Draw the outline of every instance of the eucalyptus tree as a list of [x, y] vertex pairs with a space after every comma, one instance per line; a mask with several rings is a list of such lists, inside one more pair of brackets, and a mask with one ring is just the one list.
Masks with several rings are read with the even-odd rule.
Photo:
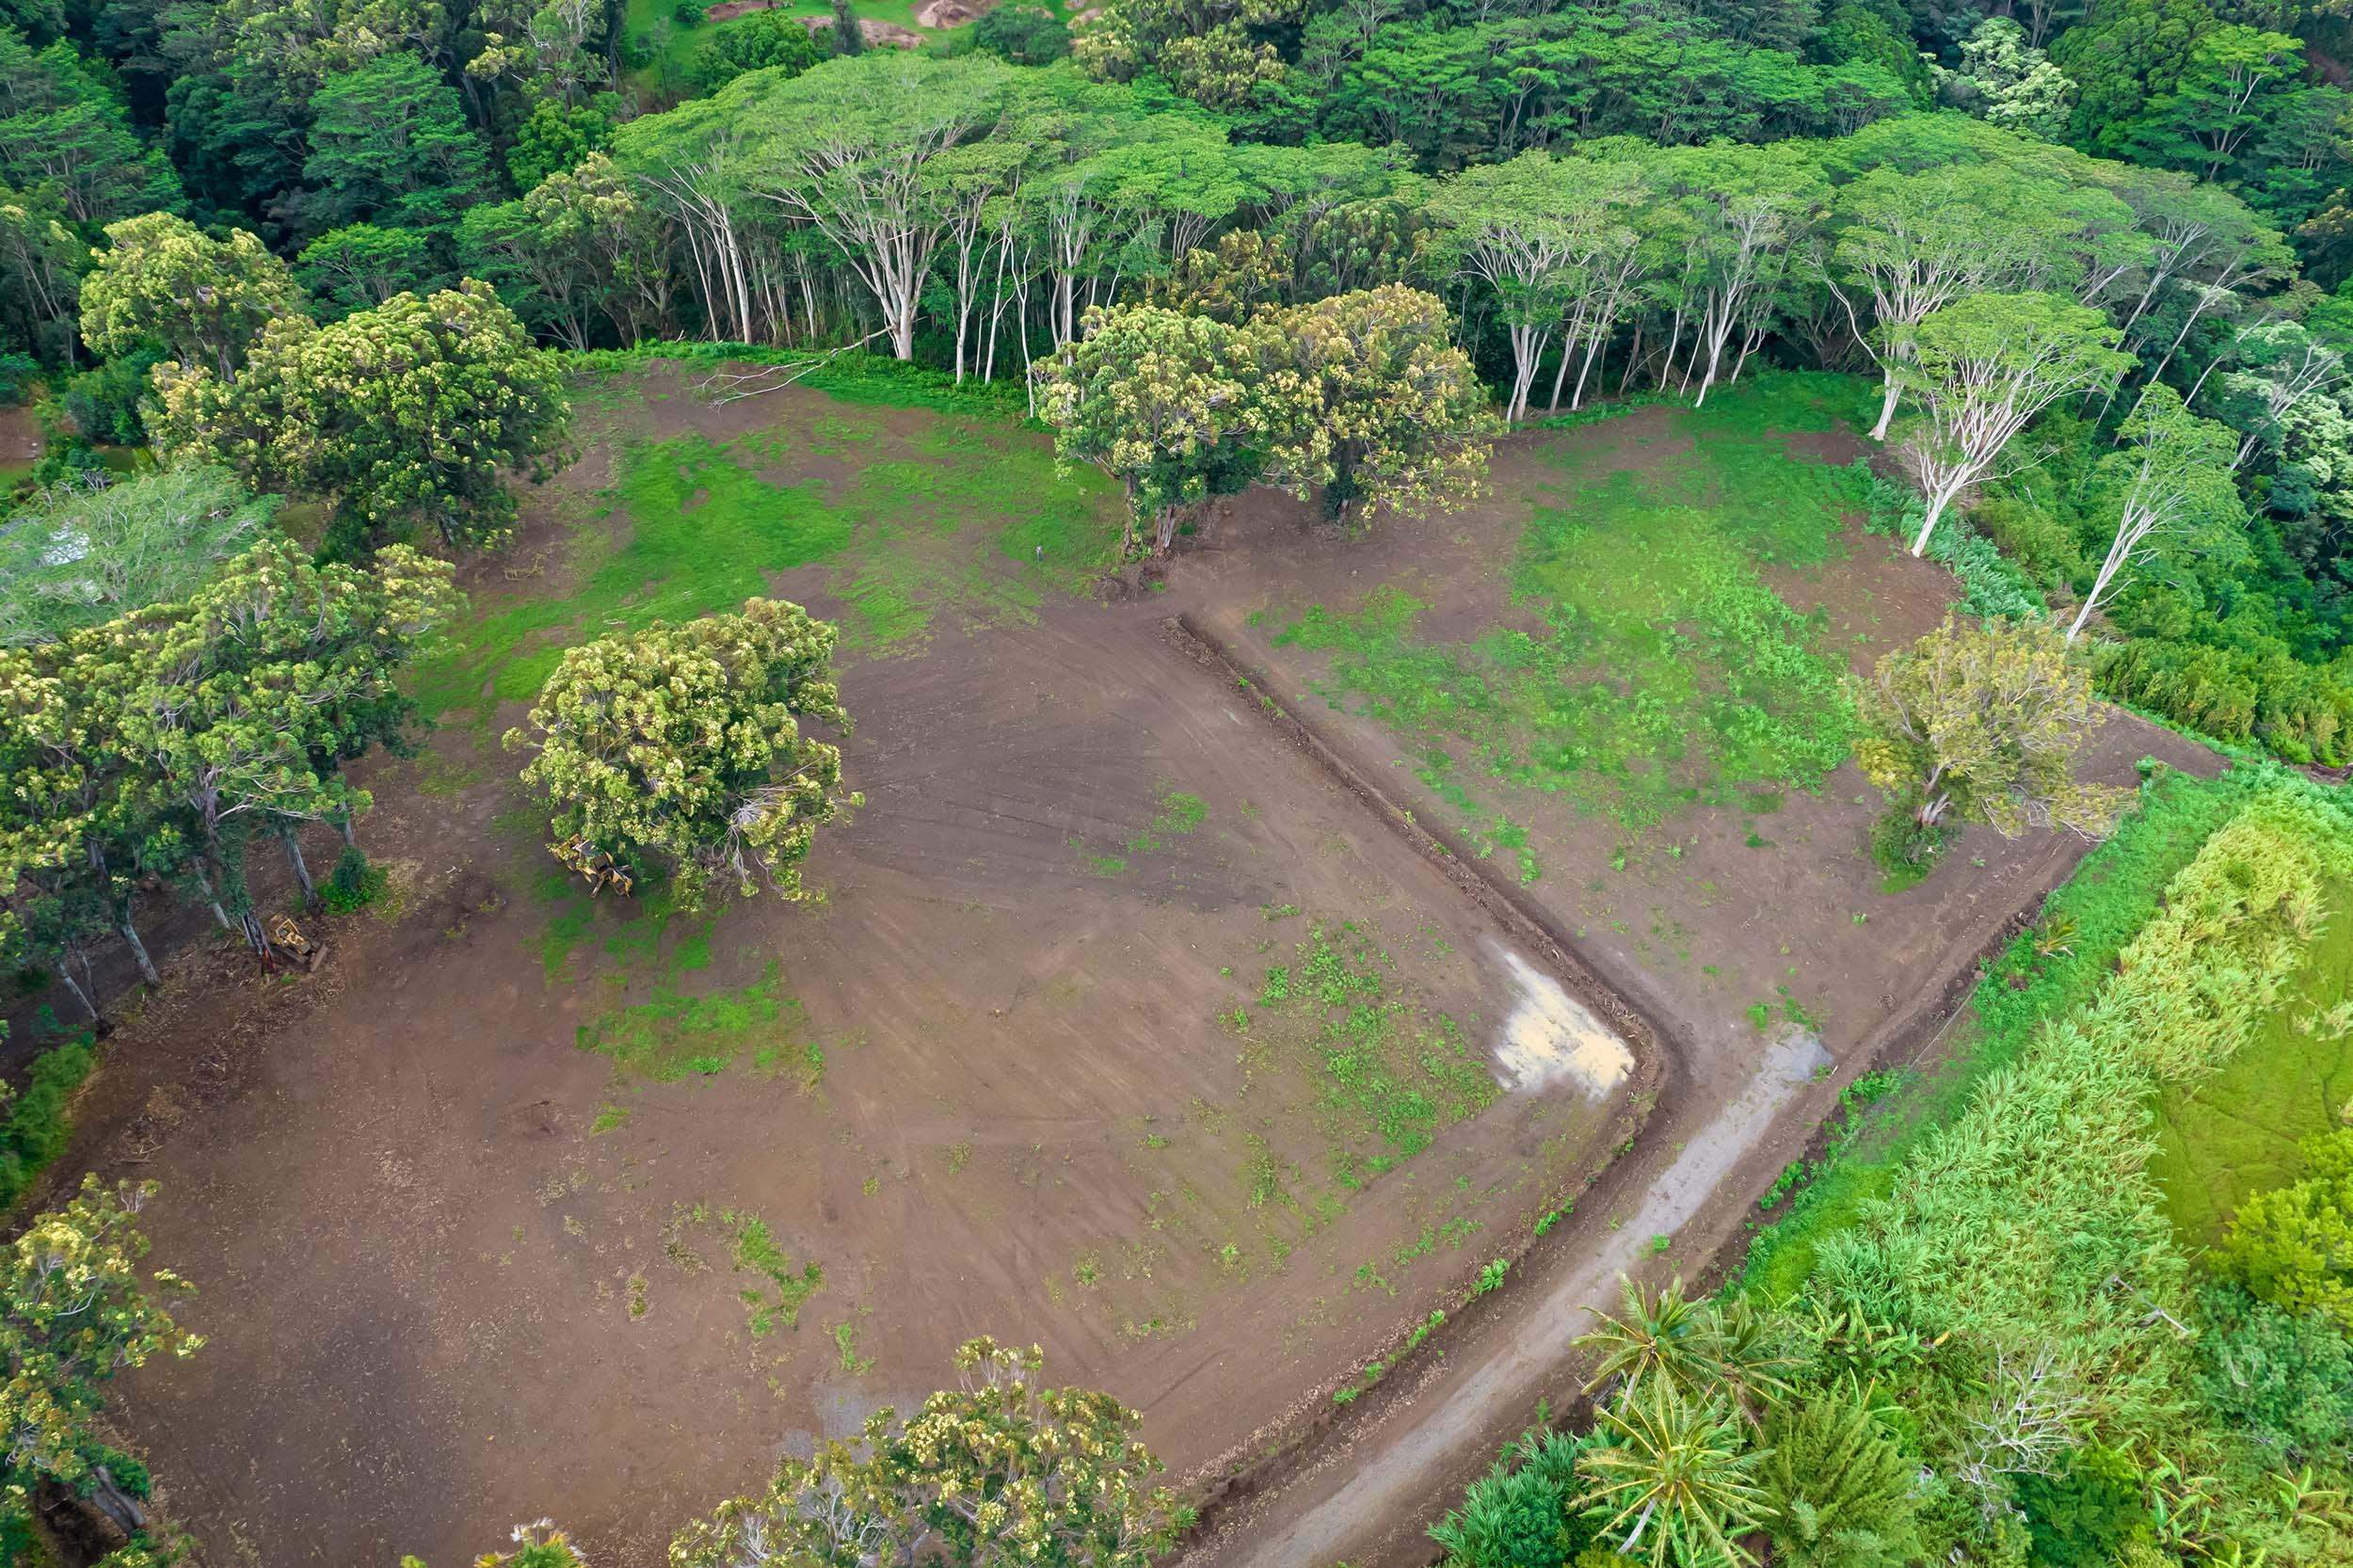
[[2154, 383], [2119, 431], [2121, 448], [2103, 457], [2100, 466], [2113, 498], [2116, 520], [2107, 549], [2065, 637], [2072, 645], [2094, 614], [2122, 587], [2129, 574], [2153, 557], [2168, 536], [2237, 531], [2245, 522], [2245, 508], [2232, 476], [2235, 468], [2233, 432], [2218, 423], [2193, 415], [2171, 388]]
[[1726, 144], [1666, 150], [1653, 166], [1652, 187], [1680, 221], [1682, 282], [1667, 353], [1670, 366], [1689, 312], [1693, 340], [1679, 385], [1688, 392], [1698, 378], [1695, 406], [1703, 404], [1723, 369], [1723, 355], [1737, 329], [1742, 333], [1741, 362], [1765, 335], [1792, 253], [1820, 222], [1830, 197], [1830, 184], [1811, 148], [1792, 141], [1753, 148]]
[[1439, 262], [1480, 284], [1492, 298], [1513, 351], [1513, 371], [1504, 418], [1525, 417], [1540, 363], [1562, 322], [1593, 272], [1630, 248], [1625, 216], [1641, 189], [1622, 166], [1599, 160], [1561, 159], [1532, 151], [1503, 164], [1471, 168], [1433, 185], [1427, 202]]
[[[1833, 211], [1833, 275], [1857, 338], [1871, 351], [1882, 369], [1883, 395], [1871, 439], [1884, 440], [1902, 394], [1900, 363], [1913, 331], [1928, 314], [1970, 294], [2031, 289], [2075, 294], [2094, 270], [2082, 249], [2129, 226], [2133, 214], [2116, 197], [1997, 164], [1970, 162], [1914, 171], [1885, 166], [1867, 171], [1839, 191]], [[1857, 294], [1868, 297], [1869, 321], [1854, 306]]]

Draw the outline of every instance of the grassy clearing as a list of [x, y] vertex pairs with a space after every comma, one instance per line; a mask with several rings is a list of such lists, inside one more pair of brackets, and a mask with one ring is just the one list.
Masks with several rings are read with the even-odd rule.
[[[1313, 1113], [1326, 1139], [1328, 1174], [1339, 1187], [1353, 1191], [1421, 1152], [1438, 1133], [1485, 1108], [1498, 1093], [1487, 1065], [1470, 1048], [1454, 1018], [1428, 1011], [1396, 986], [1397, 964], [1352, 921], [1315, 927], [1294, 948], [1294, 961], [1269, 967], [1257, 996], [1226, 1015], [1224, 1022], [1244, 1041], [1245, 1094], [1266, 1073], [1305, 1070], [1314, 1083]], [[1261, 1207], [1279, 1192], [1276, 1163], [1261, 1143], [1248, 1184], [1254, 1207]]]
[[1849, 714], [1840, 685], [1844, 661], [1824, 645], [1822, 617], [1800, 616], [1764, 584], [1761, 567], [1813, 568], [1842, 556], [1842, 515], [1862, 510], [1863, 482], [1852, 470], [1794, 459], [1777, 434], [1833, 429], [1851, 398], [1851, 382], [1836, 376], [1768, 375], [1701, 410], [1674, 410], [1665, 438], [1692, 444], [1633, 469], [1622, 448], [1562, 435], [1542, 450], [1560, 476], [1534, 504], [1509, 577], [1515, 624], [1465, 642], [1428, 642], [1417, 631], [1423, 602], [1385, 585], [1350, 613], [1311, 606], [1274, 640], [1333, 655], [1326, 697], [1349, 700], [1399, 733], [1420, 760], [1422, 782], [1463, 810], [1490, 818], [1482, 850], [1512, 850], [1526, 881], [1540, 871], [1509, 817], [1474, 800], [1461, 776], [1472, 763], [1487, 779], [1559, 795], [1640, 829], [1694, 804], [1726, 805], [1761, 786], [1814, 790], [1848, 753]]
[[[420, 679], [418, 696], [429, 713], [475, 712], [486, 726], [496, 704], [534, 697], [568, 646], [615, 631], [724, 611], [771, 590], [770, 573], [821, 566], [850, 651], [877, 651], [926, 635], [943, 612], [978, 624], [1028, 617], [1048, 597], [1079, 591], [1113, 558], [1120, 528], [1109, 488], [1092, 475], [1057, 476], [1048, 446], [1033, 434], [963, 414], [907, 413], [880, 401], [777, 402], [777, 424], [728, 444], [692, 431], [657, 441], [604, 433], [618, 443], [613, 488], [576, 507], [555, 577], [566, 588], [485, 595]], [[896, 384], [854, 382], [844, 388], [883, 396]], [[610, 379], [626, 392], [637, 374], [624, 371]], [[600, 440], [590, 412], [583, 441]]]
[[2291, 1184], [2304, 1174], [2297, 1145], [2301, 1138], [2345, 1125], [2353, 1103], [2353, 881], [2339, 877], [2328, 885], [2328, 922], [2283, 997], [2253, 1039], [2214, 1075], [2161, 1093], [2155, 1105], [2158, 1154], [2151, 1168], [2162, 1186], [2177, 1235], [2191, 1248], [2218, 1244], [2231, 1213], [2250, 1194]]
[[619, 1075], [659, 1082], [721, 1073], [747, 1051], [773, 1062], [781, 1056], [806, 1054], [804, 1010], [795, 999], [778, 995], [780, 968], [771, 960], [760, 980], [743, 987], [701, 996], [683, 995], [664, 981], [657, 981], [648, 1000], [613, 1009], [576, 1030], [579, 1048], [609, 1057]]

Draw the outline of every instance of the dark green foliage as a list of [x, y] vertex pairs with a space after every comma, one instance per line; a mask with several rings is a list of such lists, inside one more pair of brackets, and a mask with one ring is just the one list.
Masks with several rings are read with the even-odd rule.
[[1833, 1386], [1783, 1400], [1766, 1419], [1760, 1442], [1768, 1449], [1756, 1476], [1776, 1513], [1767, 1530], [1775, 1547], [1775, 1560], [1791, 1568], [1872, 1568], [1909, 1561], [1918, 1550], [1912, 1499], [1916, 1461], [1905, 1455], [1888, 1433], [1871, 1402], [1851, 1387]]
[[72, 1099], [95, 1064], [95, 1048], [88, 1036], [83, 1034], [56, 1045], [35, 1059], [26, 1083], [0, 1121], [0, 1209], [13, 1206], [66, 1147], [72, 1130], [68, 1112]]
[[2015, 1488], [2034, 1547], [2037, 1561], [2051, 1568], [2108, 1568], [2127, 1544], [2153, 1538], [2153, 1517], [2146, 1501], [2141, 1476], [2128, 1455], [2095, 1448], [2077, 1450], [2060, 1472], [2053, 1476], [2029, 1475], [2020, 1478]]
[[314, 116], [303, 177], [315, 189], [305, 204], [305, 229], [313, 234], [357, 221], [427, 232], [449, 229], [463, 209], [485, 195], [487, 164], [483, 144], [467, 126], [456, 90], [415, 56], [392, 51], [351, 71], [330, 76], [312, 100]]
[[40, 368], [40, 362], [30, 355], [14, 351], [0, 351], [0, 406], [8, 406], [22, 402], [38, 378]]
[[[613, 94], [600, 94], [584, 104], [568, 105], [550, 97], [537, 101], [516, 130], [514, 142], [506, 153], [506, 167], [516, 191], [526, 194], [551, 174], [574, 168], [591, 153], [607, 148], [619, 104]], [[778, 15], [774, 10], [754, 13], [755, 17]], [[806, 30], [795, 25], [792, 30], [806, 37]]]
[[1924, 825], [1917, 818], [1917, 798], [1893, 799], [1872, 824], [1869, 837], [1869, 851], [1874, 863], [1894, 880], [1908, 885], [1925, 875], [1951, 833], [1943, 824]]
[[183, 200], [179, 181], [161, 152], [141, 143], [119, 97], [72, 44], [61, 39], [37, 51], [16, 28], [0, 23], [0, 187], [52, 192], [64, 216], [93, 231], [107, 222], [154, 210], [177, 210]]
[[389, 876], [383, 869], [372, 866], [358, 846], [345, 846], [320, 889], [321, 902], [329, 914], [342, 915], [355, 912], [376, 902], [386, 890]]
[[1429, 1536], [1449, 1553], [1447, 1568], [1565, 1568], [1592, 1544], [1592, 1530], [1568, 1506], [1577, 1489], [1576, 1464], [1578, 1443], [1560, 1433], [1531, 1431], [1517, 1440], [1487, 1473], [1468, 1488], [1462, 1507], [1430, 1528]]
[[302, 249], [295, 272], [296, 279], [328, 309], [323, 313], [337, 316], [379, 306], [400, 292], [429, 292], [440, 279], [425, 234], [414, 230], [357, 223], [325, 232]]
[[2201, 1291], [2199, 1383], [2200, 1394], [2214, 1409], [2289, 1464], [2338, 1455], [2353, 1438], [2353, 1348], [2332, 1322], [2319, 1313], [2294, 1314], [2255, 1299], [2233, 1284], [2217, 1282]]
[[748, 72], [777, 68], [784, 76], [797, 75], [824, 58], [826, 51], [814, 33], [783, 8], [772, 8], [744, 15], [705, 40], [695, 56], [689, 73], [699, 89], [709, 94]]
[[1045, 65], [1070, 53], [1070, 30], [1058, 10], [1032, 5], [1012, 4], [997, 6], [972, 24], [973, 45], [999, 55], [1016, 65]]
[[123, 353], [93, 369], [72, 375], [65, 380], [59, 401], [75, 430], [90, 440], [127, 445], [142, 444], [147, 437], [142, 409], [150, 395], [149, 369], [164, 356], [159, 346]]

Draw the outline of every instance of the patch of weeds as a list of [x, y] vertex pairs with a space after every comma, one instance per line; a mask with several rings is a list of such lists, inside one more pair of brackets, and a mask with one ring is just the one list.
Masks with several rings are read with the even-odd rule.
[[682, 995], [664, 983], [656, 983], [649, 1000], [611, 1010], [576, 1031], [578, 1048], [609, 1057], [617, 1072], [660, 1082], [723, 1072], [746, 1047], [791, 1039], [800, 1032], [804, 1013], [797, 1000], [777, 995], [780, 968], [771, 960], [760, 981], [740, 988], [695, 998]]
[[1421, 751], [1466, 746], [1491, 778], [1557, 795], [1641, 829], [1684, 808], [1695, 785], [1703, 802], [1816, 789], [1846, 757], [1851, 714], [1843, 688], [1844, 660], [1826, 646], [1826, 616], [1797, 613], [1765, 584], [1762, 568], [1817, 565], [1840, 553], [1845, 514], [1862, 509], [1865, 480], [1851, 471], [1794, 458], [1769, 427], [1793, 402], [1834, 398], [1830, 379], [1781, 376], [1704, 408], [1668, 416], [1691, 441], [1689, 451], [1638, 467], [1616, 463], [1607, 443], [1563, 437], [1534, 449], [1561, 471], [1553, 504], [1533, 505], [1510, 578], [1515, 608], [1535, 629], [1503, 628], [1466, 642], [1430, 642], [1417, 630], [1422, 603], [1392, 586], [1378, 589], [1349, 614], [1309, 606], [1274, 641], [1333, 655], [1326, 698], [1345, 697]]
[[1772, 1012], [1771, 1003], [1759, 1001], [1751, 1005], [1745, 1009], [1745, 1016], [1753, 1027], [1761, 1032], [1769, 1028], [1771, 1021]]
[[1268, 969], [1251, 1038], [1283, 1048], [1315, 1075], [1317, 1116], [1331, 1144], [1331, 1172], [1343, 1187], [1353, 1188], [1420, 1153], [1437, 1133], [1485, 1108], [1499, 1093], [1482, 1060], [1475, 1056], [1455, 1021], [1395, 992], [1392, 962], [1351, 921], [1328, 927], [1319, 921], [1294, 948], [1295, 962]]
[[643, 1272], [633, 1272], [627, 1280], [627, 1315], [633, 1320], [644, 1319], [648, 1310], [648, 1282]]
[[765, 1337], [780, 1321], [786, 1328], [796, 1328], [801, 1308], [824, 1283], [823, 1268], [812, 1259], [796, 1270], [764, 1221], [750, 1211], [722, 1210], [718, 1222], [728, 1235], [734, 1272], [750, 1272], [766, 1281], [765, 1288], [756, 1286], [738, 1292], [747, 1310], [747, 1326], [753, 1337]]
[[946, 1150], [946, 1162], [949, 1175], [952, 1176], [960, 1174], [969, 1162], [973, 1152], [973, 1144], [966, 1140], [952, 1145]]
[[1508, 1260], [1499, 1258], [1492, 1260], [1484, 1266], [1469, 1289], [1468, 1299], [1475, 1300], [1500, 1288], [1508, 1274], [1510, 1266]]
[[841, 1370], [852, 1375], [862, 1375], [872, 1369], [874, 1364], [872, 1358], [859, 1353], [856, 1345], [856, 1330], [853, 1323], [845, 1321], [832, 1328], [831, 1336], [837, 1348], [839, 1367]]
[[593, 1136], [612, 1132], [627, 1125], [632, 1115], [631, 1108], [609, 1102], [600, 1107], [587, 1130]]
[[1208, 806], [1201, 796], [1170, 789], [1160, 795], [1157, 811], [1145, 830], [1129, 840], [1126, 846], [1128, 853], [1134, 855], [1147, 854], [1165, 847], [1169, 839], [1192, 835], [1200, 827], [1208, 816]]

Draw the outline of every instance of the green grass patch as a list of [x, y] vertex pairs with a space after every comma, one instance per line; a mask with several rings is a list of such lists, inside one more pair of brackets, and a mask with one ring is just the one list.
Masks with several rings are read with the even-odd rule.
[[0, 1209], [13, 1207], [69, 1144], [72, 1130], [71, 1109], [74, 1096], [96, 1064], [96, 1046], [88, 1034], [76, 1034], [50, 1048], [34, 1059], [24, 1086], [14, 1094], [0, 1123]]
[[1166, 847], [1169, 840], [1192, 835], [1207, 820], [1208, 806], [1200, 796], [1170, 789], [1161, 794], [1156, 813], [1144, 830], [1127, 843], [1128, 854], [1143, 855]]
[[1793, 458], [1776, 432], [1829, 429], [1845, 402], [1847, 378], [1791, 374], [1765, 376], [1699, 410], [1675, 410], [1668, 430], [1689, 450], [1661, 453], [1646, 469], [1625, 467], [1624, 450], [1565, 436], [1539, 450], [1560, 475], [1534, 502], [1510, 576], [1512, 602], [1521, 621], [1466, 642], [1430, 642], [1417, 629], [1424, 603], [1394, 585], [1378, 588], [1353, 613], [1311, 606], [1274, 641], [1333, 655], [1326, 696], [1346, 700], [1399, 732], [1423, 759], [1423, 781], [1465, 809], [1474, 808], [1451, 767], [1473, 758], [1488, 779], [1560, 795], [1640, 828], [1692, 805], [1815, 787], [1848, 755], [1849, 720], [1841, 655], [1825, 645], [1823, 616], [1798, 615], [1764, 583], [1762, 567], [1815, 568], [1839, 557], [1843, 515], [1862, 509], [1863, 483], [1851, 470]]
[[2151, 1168], [2163, 1189], [2177, 1235], [2192, 1249], [2218, 1244], [2230, 1217], [2249, 1195], [2291, 1184], [2305, 1174], [2297, 1146], [2304, 1137], [2347, 1125], [2353, 1107], [2353, 880], [2332, 878], [2327, 889], [2328, 920], [2282, 998], [2247, 1046], [2211, 1075], [2160, 1093], [2155, 1105], [2157, 1153]]
[[998, 419], [951, 413], [909, 423], [878, 398], [868, 404], [840, 403], [812, 419], [806, 404], [778, 404], [779, 424], [724, 444], [694, 431], [659, 440], [618, 439], [614, 486], [598, 505], [580, 500], [555, 578], [566, 589], [486, 596], [420, 675], [416, 695], [430, 714], [475, 712], [486, 726], [494, 705], [535, 697], [567, 647], [614, 632], [733, 610], [748, 598], [771, 593], [769, 573], [822, 565], [827, 591], [844, 602], [840, 624], [848, 649], [880, 650], [927, 633], [943, 609], [983, 623], [1030, 616], [1048, 596], [1080, 591], [1115, 555], [1120, 522], [1107, 485], [1092, 474], [1058, 475], [1046, 442]]
[[754, 1337], [766, 1337], [778, 1324], [796, 1329], [802, 1306], [824, 1284], [824, 1272], [814, 1260], [804, 1262], [797, 1269], [762, 1219], [751, 1211], [724, 1210], [719, 1217], [720, 1224], [728, 1232], [734, 1272], [754, 1273], [762, 1283], [738, 1291], [746, 1308], [748, 1330]]
[[1252, 1048], [1276, 1049], [1309, 1071], [1316, 1085], [1315, 1112], [1327, 1140], [1330, 1175], [1350, 1191], [1415, 1157], [1442, 1130], [1480, 1112], [1499, 1093], [1483, 1060], [1472, 1051], [1455, 1019], [1429, 1011], [1396, 987], [1396, 965], [1352, 921], [1334, 926], [1313, 925], [1290, 963], [1270, 967], [1253, 1005], [1226, 1016]]
[[577, 1029], [578, 1047], [609, 1057], [619, 1074], [662, 1082], [723, 1072], [745, 1050], [797, 1048], [805, 1019], [800, 1002], [776, 994], [780, 980], [778, 966], [771, 960], [760, 980], [744, 987], [699, 996], [681, 995], [665, 981], [656, 982], [649, 1000], [614, 1009]]

